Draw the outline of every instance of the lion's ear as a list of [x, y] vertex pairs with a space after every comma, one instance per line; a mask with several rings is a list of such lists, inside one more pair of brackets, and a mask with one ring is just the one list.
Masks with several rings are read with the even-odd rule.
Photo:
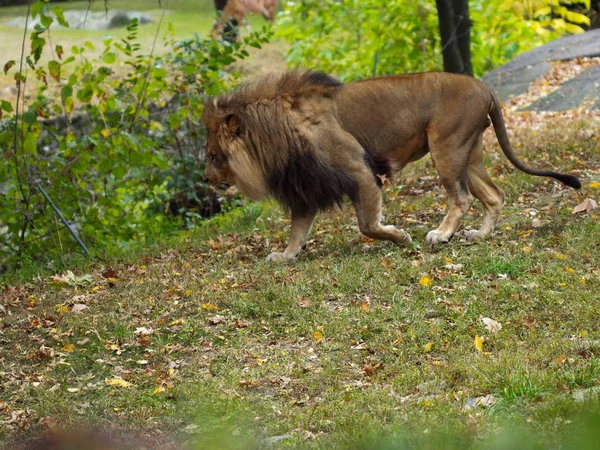
[[234, 135], [239, 136], [242, 128], [241, 121], [239, 117], [234, 114], [230, 114], [226, 117], [225, 122], [228, 130], [231, 135]]

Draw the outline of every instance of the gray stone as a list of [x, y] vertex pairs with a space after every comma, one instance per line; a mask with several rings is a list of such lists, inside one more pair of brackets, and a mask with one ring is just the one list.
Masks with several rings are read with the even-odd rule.
[[[567, 36], [556, 40], [518, 56], [506, 64], [488, 73], [481, 78], [483, 82], [495, 92], [501, 101], [506, 101], [512, 96], [522, 94], [527, 91], [532, 82], [550, 70], [552, 61], [563, 61], [583, 57], [591, 57], [600, 56], [600, 28], [581, 34]], [[594, 85], [598, 80], [593, 72], [570, 86], [566, 83], [551, 95], [556, 96], [544, 103], [541, 99], [535, 110], [550, 110], [555, 111], [579, 106], [581, 100], [594, 94]], [[559, 101], [560, 98], [566, 98], [571, 95], [576, 95], [572, 102]], [[595, 109], [600, 109], [600, 99], [595, 105]], [[569, 90], [564, 93], [560, 92], [564, 86]], [[582, 93], [575, 93], [577, 89], [582, 89]], [[542, 109], [547, 107], [552, 109]]]
[[560, 111], [578, 108], [585, 100], [600, 98], [600, 64], [590, 68], [581, 73], [576, 77], [565, 82], [558, 89], [546, 96], [541, 98], [530, 105], [526, 110], [535, 111]]
[[[84, 10], [69, 10], [64, 12], [64, 16], [71, 29], [100, 30], [107, 30], [127, 26], [132, 19], [137, 18], [139, 24], [145, 24], [155, 22], [149, 13], [144, 13], [137, 11], [130, 11], [114, 10], [106, 12], [87, 12]], [[6, 22], [7, 26], [22, 28], [26, 21], [24, 17], [17, 17]], [[40, 16], [28, 21], [28, 29], [34, 29], [37, 24], [40, 24]], [[50, 28], [63, 28], [55, 18]], [[52, 13], [48, 14], [53, 17]]]

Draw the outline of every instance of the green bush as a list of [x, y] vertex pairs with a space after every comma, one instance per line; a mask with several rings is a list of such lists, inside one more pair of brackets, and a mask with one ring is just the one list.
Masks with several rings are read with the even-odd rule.
[[[291, 45], [288, 55], [289, 64], [315, 68], [335, 74], [345, 81], [359, 79], [374, 75], [414, 72], [443, 69], [437, 13], [433, 2], [405, 0], [304, 0], [287, 2], [279, 20], [279, 35], [289, 41]], [[492, 68], [504, 63], [520, 53], [542, 44], [558, 36], [556, 32], [549, 31], [538, 21], [526, 19], [513, 9], [513, 2], [505, 0], [473, 0], [469, 2], [472, 22], [472, 56], [475, 75], [479, 76]]]
[[[132, 20], [126, 39], [105, 38], [100, 58], [87, 57], [94, 47], [91, 42], [71, 47], [71, 56], [58, 44], [52, 49], [58, 57], [45, 64], [40, 63], [41, 52], [48, 51], [47, 30], [54, 19], [64, 23], [61, 8], [52, 8], [53, 16], [44, 2], [38, 1], [32, 5], [32, 15], [41, 15], [41, 22], [31, 34], [31, 55], [26, 57], [27, 68], [13, 74], [19, 87], [33, 75], [38, 81], [37, 95], [24, 109], [2, 100], [0, 122], [0, 268], [35, 259], [51, 258], [68, 252], [73, 244], [38, 190], [37, 183], [42, 186], [76, 228], [84, 241], [94, 248], [111, 249], [128, 246], [131, 242], [154, 237], [183, 223], [181, 217], [175, 219], [166, 214], [195, 206], [195, 211], [184, 216], [183, 220], [190, 220], [214, 206], [206, 198], [209, 192], [201, 179], [204, 161], [204, 133], [200, 119], [204, 96], [216, 94], [236, 83], [237, 76], [226, 70], [237, 60], [248, 57], [248, 46], [259, 47], [271, 35], [266, 29], [252, 34], [234, 45], [222, 45], [211, 39], [194, 38], [179, 42], [167, 37], [168, 53], [161, 55], [143, 54], [137, 41], [138, 24]], [[10, 60], [4, 67], [5, 72], [13, 71], [19, 64]]]

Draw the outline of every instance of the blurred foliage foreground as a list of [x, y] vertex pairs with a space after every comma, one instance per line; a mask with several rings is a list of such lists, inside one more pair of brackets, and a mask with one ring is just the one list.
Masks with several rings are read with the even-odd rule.
[[[248, 57], [248, 46], [260, 47], [271, 35], [265, 30], [251, 34], [238, 43], [222, 45], [211, 39], [194, 38], [179, 42], [171, 37], [164, 39], [167, 51], [160, 55], [142, 53], [138, 38], [138, 23], [131, 21], [126, 39], [104, 38], [100, 57], [87, 56], [92, 52], [99, 54], [90, 40], [69, 50], [50, 40], [49, 28], [54, 20], [67, 27], [62, 10], [39, 0], [30, 6], [30, 18], [40, 16], [41, 20], [24, 43], [24, 61], [7, 61], [3, 69], [5, 74], [13, 72], [18, 92], [16, 105], [2, 99], [0, 114], [0, 272], [35, 259], [53, 259], [75, 247], [40, 192], [39, 185], [48, 193], [89, 247], [109, 251], [137, 240], [143, 241], [198, 217], [206, 217], [221, 208], [202, 180], [204, 141], [200, 118], [204, 96], [219, 93], [232, 84], [236, 76], [226, 69], [237, 60]], [[27, 84], [35, 87], [35, 94], [25, 102], [23, 93]], [[170, 25], [168, 36], [174, 35]]]

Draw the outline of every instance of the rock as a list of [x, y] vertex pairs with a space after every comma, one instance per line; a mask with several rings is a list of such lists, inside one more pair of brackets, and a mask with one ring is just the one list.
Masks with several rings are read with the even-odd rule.
[[[64, 16], [71, 29], [100, 30], [106, 30], [123, 27], [127, 26], [132, 19], [137, 18], [139, 24], [145, 24], [155, 22], [150, 14], [137, 11], [132, 11], [114, 10], [106, 12], [87, 12], [84, 10], [71, 10], [69, 11], [64, 11]], [[22, 28], [25, 24], [25, 17], [17, 17], [6, 22], [7, 26]], [[28, 21], [28, 29], [34, 29], [37, 24], [41, 24], [39, 15], [35, 19]], [[50, 28], [63, 28], [55, 18]], [[48, 14], [53, 17], [52, 13]]]
[[[489, 88], [493, 90], [501, 101], [506, 101], [511, 96], [516, 96], [525, 93], [533, 81], [548, 72], [553, 61], [567, 61], [575, 58], [600, 56], [600, 28], [581, 34], [567, 36], [548, 43], [530, 51], [521, 54], [503, 66], [499, 67], [483, 76], [482, 80]], [[548, 96], [537, 101], [529, 108], [537, 111], [546, 110], [556, 111], [578, 107], [585, 98], [598, 97], [598, 68], [592, 67], [566, 83]], [[600, 109], [600, 99], [593, 105], [593, 109]]]

